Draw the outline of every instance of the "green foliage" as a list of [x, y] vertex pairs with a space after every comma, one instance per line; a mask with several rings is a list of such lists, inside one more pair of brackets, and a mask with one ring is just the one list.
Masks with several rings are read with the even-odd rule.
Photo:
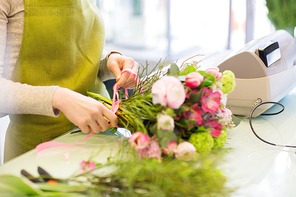
[[208, 154], [212, 149], [214, 145], [214, 140], [213, 138], [208, 131], [204, 131], [206, 132], [200, 132], [191, 134], [191, 135], [188, 141], [194, 145], [196, 149], [197, 152]]
[[[81, 196], [81, 195], [77, 193], [73, 193], [73, 189], [77, 191], [77, 186], [71, 186], [67, 185], [63, 187], [67, 188], [71, 187], [71, 190], [65, 190], [61, 191], [57, 188], [60, 188], [62, 184], [55, 185], [53, 189], [53, 185], [46, 184], [46, 183], [40, 185], [47, 185], [44, 187], [49, 189], [45, 189], [36, 185], [29, 181], [16, 176], [10, 175], [1, 175], [0, 178], [0, 186], [1, 196], [4, 197], [12, 197], [16, 196], [23, 197], [27, 196], [42, 197], [70, 197]], [[84, 189], [85, 191], [85, 187], [83, 187]]]
[[[187, 162], [169, 157], [165, 158], [160, 161], [155, 159], [147, 159], [139, 160], [133, 149], [126, 145], [126, 140], [121, 144], [125, 149], [121, 148], [116, 158], [103, 165], [98, 165], [96, 170], [69, 179], [73, 184], [73, 182], [77, 185], [83, 185], [88, 189], [87, 196], [117, 196], [124, 197], [145, 196], [149, 197], [156, 196], [164, 197], [203, 196], [213, 196], [217, 197], [222, 196], [228, 196], [232, 191], [232, 189], [226, 187], [225, 184], [227, 180], [222, 171], [216, 167], [221, 158], [217, 155], [212, 155], [210, 154], [206, 156], [197, 155], [194, 160]], [[107, 174], [100, 173], [107, 170], [112, 172]], [[127, 160], [126, 152], [130, 153]], [[80, 180], [87, 180], [85, 181], [78, 181]]]
[[223, 73], [221, 80], [222, 85], [222, 89], [221, 89], [224, 94], [228, 94], [232, 92], [234, 89], [236, 85], [234, 73], [231, 71], [227, 70], [226, 69]]
[[217, 137], [213, 137], [214, 141], [214, 148], [220, 148], [224, 147], [227, 137], [227, 131], [223, 129], [221, 132], [221, 134]]
[[266, 0], [266, 5], [269, 11], [268, 16], [268, 17], [275, 27], [277, 29], [283, 29], [287, 31], [293, 36], [294, 36], [294, 29], [296, 25], [296, 7], [295, 0]]
[[213, 74], [208, 73], [204, 71], [197, 71], [202, 75], [203, 75], [205, 79], [204, 80], [200, 86], [199, 86], [201, 90], [203, 87], [212, 87], [210, 86], [216, 82], [215, 76], [214, 78]]
[[179, 76], [185, 76], [192, 72], [196, 72], [197, 68], [195, 65], [191, 64], [186, 64], [186, 66], [179, 74]]
[[41, 190], [34, 188], [27, 182], [18, 177], [10, 175], [3, 175], [1, 176], [0, 177], [0, 187], [1, 195], [4, 196], [21, 196], [30, 195], [34, 196], [42, 195], [43, 193]]
[[172, 76], [178, 76], [179, 74], [179, 68], [175, 63], [171, 63], [169, 70], [168, 69], [167, 75]]

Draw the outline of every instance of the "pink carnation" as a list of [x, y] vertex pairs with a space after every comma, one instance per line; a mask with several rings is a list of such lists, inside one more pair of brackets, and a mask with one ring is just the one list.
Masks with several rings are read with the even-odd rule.
[[212, 75], [216, 78], [217, 82], [222, 76], [222, 74], [223, 73], [219, 72], [219, 68], [217, 67], [212, 67], [214, 68], [209, 68], [204, 71], [211, 74], [214, 74]]
[[217, 92], [213, 92], [212, 89], [209, 89], [205, 87], [202, 90], [201, 103], [201, 107], [203, 111], [207, 112], [211, 112], [212, 114], [212, 115], [219, 110], [219, 108], [221, 101], [221, 93]]
[[160, 147], [159, 148], [159, 143], [153, 138], [151, 138], [149, 145], [150, 146], [148, 146], [144, 149], [138, 149], [137, 151], [139, 158], [140, 159], [145, 158], [149, 159], [156, 158], [160, 160], [161, 158], [161, 152], [162, 154]]
[[152, 91], [153, 96], [152, 100], [153, 104], [161, 104], [162, 106], [166, 106], [166, 105], [173, 109], [177, 109], [181, 107], [185, 100], [185, 96], [186, 96], [184, 87], [180, 80], [175, 77], [171, 76], [165, 76], [154, 83], [152, 86], [151, 93]]
[[193, 72], [191, 73], [190, 73], [186, 76], [185, 83], [187, 87], [191, 88], [195, 88], [197, 87], [203, 82], [204, 78], [199, 72]]
[[133, 133], [131, 137], [129, 139], [130, 145], [137, 150], [141, 150], [146, 148], [149, 144], [149, 136], [140, 132], [136, 132], [134, 133]]

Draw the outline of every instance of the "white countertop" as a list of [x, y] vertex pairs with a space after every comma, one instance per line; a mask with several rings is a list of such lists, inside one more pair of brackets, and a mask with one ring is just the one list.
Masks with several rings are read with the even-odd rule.
[[[259, 140], [252, 132], [249, 125], [248, 119], [243, 119], [241, 123], [235, 128], [229, 131], [226, 148], [231, 148], [225, 156], [225, 161], [220, 165], [229, 179], [228, 184], [231, 186], [236, 186], [239, 188], [231, 195], [234, 197], [243, 197], [248, 196], [253, 197], [258, 196], [262, 197], [279, 196], [279, 197], [296, 196], [296, 149], [276, 147], [266, 144]], [[38, 177], [37, 166], [41, 166], [55, 177], [66, 178], [79, 170], [79, 163], [83, 160], [87, 160], [95, 150], [101, 151], [95, 159], [98, 162], [106, 162], [108, 157], [115, 154], [118, 137], [101, 134], [97, 134], [80, 144], [64, 147], [59, 147], [51, 148], [41, 151], [37, 156], [35, 149], [6, 163], [0, 167], [0, 174], [13, 174], [19, 176], [21, 169], [25, 169], [33, 175]], [[279, 102], [285, 106], [285, 111], [278, 115], [274, 116], [260, 116], [253, 119], [253, 126], [259, 136], [266, 140], [279, 144], [285, 144], [296, 145], [296, 89]], [[80, 133], [74, 134], [67, 134], [55, 140], [69, 144], [77, 142], [85, 138], [87, 135]], [[63, 154], [69, 153], [70, 157], [68, 161], [65, 161]], [[269, 110], [276, 110], [274, 107]]]
[[[118, 143], [118, 137], [104, 134], [97, 134], [92, 136], [84, 142], [75, 145], [55, 147], [43, 150], [37, 154], [35, 149], [28, 152], [22, 155], [3, 164], [0, 168], [0, 174], [12, 174], [20, 177], [20, 171], [24, 169], [34, 176], [39, 176], [37, 169], [38, 165], [43, 168], [51, 174], [52, 176], [60, 178], [67, 178], [74, 173], [77, 173], [79, 169], [79, 163], [83, 160], [88, 160], [90, 156], [97, 155], [94, 159], [96, 162], [107, 163], [107, 158], [113, 155], [114, 156], [116, 152]], [[87, 135], [81, 133], [69, 134], [69, 133], [56, 139], [55, 141], [70, 144], [76, 143], [84, 139]], [[64, 154], [69, 154], [69, 159], [65, 161]]]
[[[227, 147], [231, 148], [225, 159], [223, 166], [224, 169], [229, 178], [228, 184], [240, 187], [232, 196], [256, 196], [265, 197], [276, 196], [283, 197], [296, 196], [296, 159], [295, 148], [284, 148], [271, 146], [259, 140], [253, 133], [249, 125], [249, 119], [243, 119], [241, 123], [235, 128], [229, 131], [226, 148]], [[257, 134], [263, 139], [277, 144], [290, 145], [296, 145], [296, 88], [294, 90], [279, 102], [285, 106], [285, 110], [281, 114], [272, 116], [260, 116], [253, 119], [253, 126]], [[280, 110], [281, 108], [275, 106], [268, 110], [270, 112], [275, 112]]]

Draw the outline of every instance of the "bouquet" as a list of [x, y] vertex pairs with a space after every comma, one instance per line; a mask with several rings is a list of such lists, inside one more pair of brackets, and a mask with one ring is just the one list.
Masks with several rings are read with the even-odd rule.
[[[129, 138], [120, 138], [117, 155], [108, 159], [108, 163], [102, 164], [95, 161], [96, 154], [87, 160], [80, 163], [77, 174], [65, 179], [50, 176], [48, 172], [37, 177], [26, 176], [32, 181], [30, 183], [12, 175], [0, 175], [0, 191], [7, 196], [14, 196], [18, 195], [29, 196], [126, 196], [183, 196], [227, 196], [234, 190], [225, 186], [226, 178], [222, 170], [216, 168], [217, 164], [221, 159], [222, 154], [212, 154], [211, 151], [223, 147], [227, 137], [227, 129], [233, 128], [232, 113], [226, 106], [227, 95], [235, 88], [234, 74], [230, 71], [219, 72], [219, 68], [211, 68], [204, 71], [199, 70], [196, 62], [184, 64], [179, 68], [176, 64], [172, 63], [169, 68], [164, 66], [164, 61], [158, 69], [154, 68], [146, 77], [141, 77], [147, 69], [143, 69], [133, 93], [128, 98], [115, 101], [120, 104], [116, 112], [119, 122], [118, 126], [128, 129], [133, 135]], [[112, 101], [94, 93], [87, 93], [111, 109]], [[69, 159], [69, 155], [64, 154], [65, 160]], [[122, 93], [122, 97], [127, 96]]]
[[[163, 63], [157, 71], [153, 70], [151, 74], [137, 82], [135, 90], [129, 98], [120, 100], [119, 108], [117, 112], [120, 127], [126, 128], [131, 131], [132, 135], [129, 139], [130, 145], [135, 149], [138, 154], [139, 158], [155, 158], [160, 159], [164, 157], [175, 157], [187, 161], [192, 159], [196, 153], [207, 154], [214, 149], [223, 147], [227, 137], [227, 130], [234, 126], [232, 119], [232, 112], [226, 108], [227, 94], [233, 91], [235, 84], [235, 76], [231, 71], [227, 70], [221, 73], [218, 67], [210, 68], [204, 71], [198, 70], [197, 63], [194, 62], [190, 63], [183, 63], [180, 70], [176, 64], [172, 63], [169, 69], [164, 69]], [[93, 97], [104, 103], [107, 107], [111, 108], [112, 101], [90, 92], [88, 94]]]

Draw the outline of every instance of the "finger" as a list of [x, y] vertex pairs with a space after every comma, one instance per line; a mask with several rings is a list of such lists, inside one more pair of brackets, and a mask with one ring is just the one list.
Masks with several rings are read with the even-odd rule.
[[117, 87], [119, 88], [120, 87], [124, 87], [126, 82], [127, 82], [128, 79], [130, 75], [128, 72], [123, 72], [125, 73], [122, 73], [118, 81], [117, 82]]
[[105, 110], [103, 111], [103, 115], [110, 121], [109, 123], [110, 127], [116, 127], [118, 122], [117, 116], [112, 112], [111, 111], [107, 109], [108, 110]]
[[134, 88], [135, 86], [136, 81], [134, 76], [129, 76], [125, 83], [122, 85], [123, 88], [130, 89]]
[[111, 66], [113, 70], [112, 71], [116, 79], [117, 82], [119, 80], [121, 76], [121, 72], [122, 72], [119, 67], [117, 63], [117, 61], [116, 63], [115, 61], [111, 63]]
[[82, 126], [78, 126], [83, 133], [88, 134], [90, 130], [90, 128], [86, 125]]
[[89, 126], [90, 130], [94, 133], [98, 133], [101, 132], [100, 124], [99, 126], [98, 123], [95, 121], [91, 121], [93, 122], [90, 122], [88, 126]]
[[100, 130], [102, 131], [106, 131], [108, 128], [108, 124], [104, 117], [103, 116], [97, 119], [97, 121], [98, 126], [102, 127], [101, 128]]

